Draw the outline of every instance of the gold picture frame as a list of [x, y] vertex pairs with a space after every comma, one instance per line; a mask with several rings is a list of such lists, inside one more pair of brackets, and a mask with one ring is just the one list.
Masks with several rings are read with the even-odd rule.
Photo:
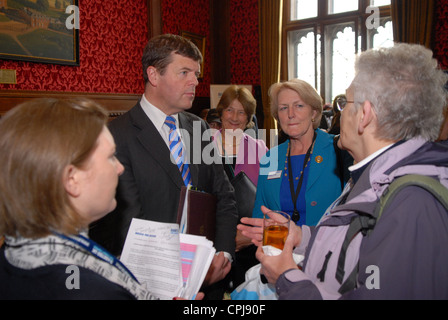
[[[197, 46], [201, 53], [203, 57], [203, 61], [204, 59], [205, 61], [205, 55], [206, 37], [198, 34], [193, 33], [186, 31], [181, 31], [180, 35], [185, 38], [189, 39], [191, 41]], [[204, 65], [204, 61], [201, 63], [201, 71], [200, 69], [201, 74], [200, 74], [199, 78], [203, 78]]]

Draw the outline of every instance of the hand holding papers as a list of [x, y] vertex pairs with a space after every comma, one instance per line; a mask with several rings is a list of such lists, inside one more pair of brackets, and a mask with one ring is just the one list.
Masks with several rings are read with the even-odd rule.
[[153, 294], [164, 300], [170, 300], [175, 297], [180, 297], [192, 300], [199, 290], [215, 253], [212, 242], [203, 237], [183, 234], [179, 234], [179, 226], [175, 224], [161, 223], [137, 219], [133, 219], [131, 223], [121, 257], [121, 261], [132, 271], [141, 284], [145, 285]]

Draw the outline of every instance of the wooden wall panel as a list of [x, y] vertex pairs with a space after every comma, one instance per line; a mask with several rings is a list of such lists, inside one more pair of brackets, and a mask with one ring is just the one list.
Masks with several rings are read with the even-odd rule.
[[[108, 110], [111, 118], [117, 117], [129, 110], [140, 100], [141, 96], [140, 94], [124, 94], [90, 93], [66, 92], [53, 92], [49, 91], [45, 92], [41, 91], [11, 91], [0, 91], [0, 117], [8, 111], [19, 104], [31, 99], [48, 97], [62, 99], [66, 99], [76, 97], [84, 97], [94, 100]], [[192, 108], [188, 111], [194, 114], [199, 115], [202, 109], [210, 106], [210, 97], [195, 97]]]
[[8, 91], [4, 91], [0, 92], [0, 117], [6, 113], [6, 112], [19, 104], [31, 99], [48, 97], [62, 99], [77, 97], [83, 97], [91, 99], [100, 104], [109, 111], [111, 117], [115, 117], [125, 112], [134, 106], [139, 100], [141, 96], [140, 94], [106, 94], [96, 93], [64, 92], [54, 92], [48, 91], [44, 92], [40, 91], [17, 91], [12, 90]]

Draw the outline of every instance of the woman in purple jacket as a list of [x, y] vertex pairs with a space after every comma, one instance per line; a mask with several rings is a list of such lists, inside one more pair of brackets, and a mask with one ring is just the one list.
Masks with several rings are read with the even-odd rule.
[[[433, 178], [448, 188], [448, 146], [446, 142], [436, 143], [443, 119], [443, 111], [446, 107], [447, 93], [444, 87], [448, 77], [438, 68], [431, 51], [419, 45], [398, 44], [391, 48], [364, 52], [358, 59], [356, 65], [356, 76], [347, 91], [347, 104], [342, 112], [340, 145], [353, 156], [356, 164], [350, 168], [352, 180], [341, 196], [330, 208], [315, 228], [305, 226], [292, 228], [283, 252], [277, 256], [267, 256], [259, 246], [257, 256], [262, 265], [262, 271], [269, 281], [275, 285], [279, 299], [448, 299], [448, 212], [438, 200], [424, 189], [414, 186], [408, 186], [401, 190], [386, 208], [370, 234], [360, 232], [350, 237], [349, 247], [343, 245], [351, 220], [372, 217], [380, 197], [391, 183], [399, 177], [411, 174], [424, 175]], [[240, 229], [256, 243], [262, 239], [257, 229], [240, 225]], [[300, 269], [294, 262], [292, 256], [293, 251], [304, 254], [305, 260]], [[248, 219], [241, 222], [260, 226], [260, 220]], [[353, 285], [346, 289], [345, 283], [355, 273]]]

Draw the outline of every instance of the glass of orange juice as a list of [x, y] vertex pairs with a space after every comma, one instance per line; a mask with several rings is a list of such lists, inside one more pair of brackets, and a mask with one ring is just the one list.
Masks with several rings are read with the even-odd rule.
[[287, 213], [280, 211], [270, 211], [266, 214], [264, 214], [263, 225], [263, 245], [266, 246], [270, 245], [281, 250], [283, 250], [284, 245], [289, 232], [290, 217]]

